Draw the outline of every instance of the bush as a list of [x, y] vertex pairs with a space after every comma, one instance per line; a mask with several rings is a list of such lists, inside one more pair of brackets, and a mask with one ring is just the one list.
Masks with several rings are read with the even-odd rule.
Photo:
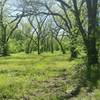
[[9, 42], [9, 52], [12, 53], [16, 53], [24, 51], [23, 50], [23, 46], [22, 41], [17, 41], [14, 39], [10, 39]]

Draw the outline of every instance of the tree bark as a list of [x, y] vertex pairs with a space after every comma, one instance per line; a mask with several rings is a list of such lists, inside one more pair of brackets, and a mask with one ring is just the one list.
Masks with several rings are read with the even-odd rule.
[[88, 60], [88, 64], [91, 65], [98, 64], [98, 52], [96, 48], [96, 41], [94, 39], [90, 39], [89, 38], [88, 43], [86, 47], [87, 47], [87, 52]]
[[4, 42], [6, 43], [3, 43], [2, 48], [2, 56], [8, 56], [9, 54], [8, 47], [8, 43]]
[[2, 56], [8, 56], [9, 55], [8, 46], [8, 42], [6, 38], [7, 38], [6, 33], [6, 26], [3, 30], [2, 37]]
[[60, 41], [56, 38], [55, 38], [57, 41], [60, 47], [63, 54], [67, 54], [66, 53], [64, 49], [63, 46]]
[[71, 47], [70, 49], [71, 53], [71, 59], [77, 58], [77, 51], [75, 47]]
[[38, 54], [40, 54], [40, 38], [38, 36], [37, 40], [38, 38], [37, 50], [38, 48]]
[[[97, 84], [97, 81], [99, 77], [99, 70], [98, 66], [99, 68], [98, 63], [98, 52], [96, 46], [96, 42], [94, 38], [90, 38], [92, 39], [89, 39], [86, 46], [87, 50], [87, 57], [88, 61], [87, 64], [88, 62], [87, 67], [87, 80], [93, 83], [92, 84], [92, 85]], [[92, 87], [91, 85], [90, 89]]]
[[27, 55], [28, 54], [32, 52], [30, 48], [31, 46], [32, 40], [31, 38], [28, 44], [26, 50]]
[[51, 53], [54, 53], [53, 41], [53, 34], [51, 37]]

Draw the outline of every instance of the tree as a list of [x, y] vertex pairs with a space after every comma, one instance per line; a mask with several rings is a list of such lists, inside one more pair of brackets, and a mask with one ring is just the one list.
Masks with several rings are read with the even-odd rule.
[[[88, 63], [87, 70], [87, 76], [88, 80], [92, 81], [93, 80], [98, 78], [98, 72], [96, 72], [100, 69], [98, 68], [91, 68], [96, 66], [93, 65], [98, 64], [98, 52], [96, 46], [96, 27], [97, 23], [96, 16], [97, 18], [97, 13], [98, 7], [97, 9], [98, 0], [82, 0], [80, 4], [80, 1], [76, 0], [72, 0], [72, 3], [73, 7], [71, 6], [66, 2], [62, 0], [55, 0], [63, 4], [63, 6], [64, 6], [72, 12], [76, 19], [75, 19], [77, 23], [76, 24], [78, 27], [80, 31], [83, 38], [84, 44], [86, 48], [87, 52]], [[87, 15], [85, 14], [84, 13], [85, 19], [83, 20], [88, 22], [88, 24], [86, 24], [84, 28], [83, 23], [81, 16], [83, 16], [83, 13], [81, 13], [85, 11], [84, 10], [86, 10], [85, 13], [87, 12]], [[94, 77], [91, 77], [92, 72], [95, 74]], [[94, 73], [93, 70], [93, 69], [97, 69], [96, 70]], [[85, 8], [86, 6], [86, 9], [82, 10], [84, 9], [81, 8]]]
[[[75, 44], [76, 44], [77, 39], [77, 35], [79, 31], [78, 32], [77, 28], [73, 22], [75, 21], [71, 20], [73, 17], [71, 18], [70, 19], [68, 15], [66, 11], [65, 13], [65, 10], [62, 6], [62, 10], [63, 9], [66, 16], [66, 20], [65, 18], [64, 21], [62, 17], [60, 17], [61, 23], [58, 19], [57, 21], [57, 17], [56, 19], [54, 15], [53, 17], [54, 21], [58, 27], [62, 29], [62, 30], [66, 32], [67, 33], [63, 35], [66, 36], [69, 38], [70, 42], [70, 49], [71, 55], [71, 59], [77, 58], [77, 52]], [[50, 13], [55, 14], [53, 12]], [[60, 47], [62, 48], [62, 46]], [[67, 20], [68, 20], [69, 21], [67, 21]], [[66, 24], [67, 23], [67, 26]], [[67, 29], [66, 30], [66, 28], [67, 28]], [[63, 37], [63, 36], [62, 35], [62, 37]], [[63, 50], [64, 49], [62, 49], [62, 50]]]
[[27, 22], [22, 21], [21, 24], [21, 29], [22, 35], [23, 35], [25, 39], [24, 38], [25, 44], [25, 53], [27, 53], [27, 54], [32, 52], [32, 48], [31, 50], [32, 46], [31, 45], [33, 41], [33, 39], [34, 31], [33, 31], [31, 26], [29, 22], [28, 24], [28, 21], [26, 17]]
[[0, 8], [0, 16], [1, 14], [0, 19], [1, 34], [1, 48], [2, 48], [1, 52], [2, 56], [7, 56], [8, 54], [8, 42], [10, 37], [18, 26], [18, 25], [20, 22], [22, 18], [23, 14], [23, 11], [22, 13], [19, 17], [18, 14], [16, 17], [12, 18], [9, 19], [9, 16], [11, 16], [6, 13], [8, 12], [5, 12], [6, 7], [7, 5], [7, 1], [9, 0], [2, 0], [0, 3], [1, 3]]
[[[61, 1], [59, 6], [58, 4], [58, 9], [59, 9], [58, 12], [53, 9], [52, 9], [55, 5], [57, 8], [57, 5], [55, 3], [58, 3], [56, 2], [53, 4], [52, 2], [52, 6], [50, 5], [48, 5], [47, 1], [46, 3], [38, 2], [37, 0], [37, 4], [38, 3], [46, 8], [48, 10], [46, 12], [40, 11], [36, 14], [42, 14], [40, 13], [48, 15], [52, 15], [53, 18], [55, 23], [56, 23], [56, 25], [65, 31], [66, 31], [66, 35], [67, 33], [66, 37], [67, 35], [70, 39], [71, 41], [73, 36], [75, 38], [72, 40], [75, 40], [70, 42], [73, 46], [69, 46], [72, 48], [70, 48], [71, 54], [71, 58], [74, 59], [72, 58], [77, 58], [77, 51], [75, 46], [74, 46], [74, 41], [75, 43], [77, 40], [75, 34], [77, 34], [79, 32], [78, 29], [76, 33], [76, 30], [77, 28], [75, 24], [76, 24], [75, 20], [72, 20], [72, 17], [70, 18], [69, 16], [73, 16], [68, 12], [70, 12], [68, 8], [67, 10], [66, 8]], [[56, 20], [57, 17], [61, 20], [63, 21], [60, 23], [59, 24], [59, 20]]]
[[66, 32], [59, 32], [62, 30], [60, 28], [52, 27], [53, 26], [52, 24], [50, 31], [51, 29], [52, 37], [54, 37], [54, 38], [57, 42], [59, 45], [61, 49], [61, 51], [64, 55], [66, 52], [63, 46], [62, 41], [64, 37], [64, 33]]
[[[41, 48], [40, 47], [41, 43], [40, 45], [42, 37], [44, 37], [44, 33], [45, 29], [43, 26], [48, 16], [44, 16], [43, 19], [41, 16], [34, 16], [34, 17], [33, 16], [29, 18], [29, 22], [30, 24], [33, 28], [36, 33], [37, 39], [37, 44], [38, 54], [42, 53], [40, 51]], [[34, 18], [35, 17], [35, 23], [32, 21], [34, 21]], [[35, 25], [33, 24], [37, 24]]]

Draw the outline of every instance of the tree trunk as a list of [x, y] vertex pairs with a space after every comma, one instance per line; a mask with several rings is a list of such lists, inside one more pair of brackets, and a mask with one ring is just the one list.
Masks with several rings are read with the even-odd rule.
[[[97, 81], [99, 77], [99, 70], [98, 66], [99, 68], [98, 63], [98, 52], [96, 46], [96, 42], [94, 38], [91, 38], [87, 40], [86, 49], [87, 47], [87, 57], [88, 61], [87, 64], [88, 62], [87, 67], [87, 80], [91, 82], [92, 85], [97, 84]], [[91, 85], [90, 89], [92, 87]]]
[[77, 44], [76, 46], [77, 42], [77, 38], [79, 38], [77, 36], [79, 31], [73, 33], [71, 33], [70, 40], [70, 49], [71, 55], [71, 59], [77, 58], [78, 56], [78, 52], [76, 48], [77, 48]]
[[32, 40], [32, 38], [31, 38], [28, 44], [26, 50], [27, 55], [28, 54], [32, 52], [30, 49]]
[[70, 49], [71, 55], [71, 59], [77, 58], [77, 51], [75, 47], [71, 47]]
[[47, 37], [46, 42], [46, 50], [47, 52], [50, 51], [49, 46], [49, 39]]
[[65, 54], [66, 54], [66, 53], [61, 43], [59, 43], [59, 44], [61, 48], [62, 53]]
[[8, 46], [8, 41], [6, 39], [6, 30], [4, 30], [4, 33], [2, 35], [2, 56], [8, 56], [9, 55]]
[[51, 36], [51, 53], [54, 53], [53, 42], [53, 36]]
[[88, 60], [88, 64], [91, 65], [98, 64], [98, 52], [96, 48], [96, 42], [93, 40], [89, 40], [91, 41], [87, 41], [89, 42], [87, 48], [87, 52]]
[[8, 43], [3, 43], [2, 46], [2, 56], [8, 56], [9, 55], [8, 48]]
[[61, 42], [56, 38], [55, 38], [57, 41], [60, 47], [63, 54], [67, 54], [66, 53]]
[[37, 47], [38, 51], [38, 54], [40, 54], [40, 38], [38, 36], [38, 43]]

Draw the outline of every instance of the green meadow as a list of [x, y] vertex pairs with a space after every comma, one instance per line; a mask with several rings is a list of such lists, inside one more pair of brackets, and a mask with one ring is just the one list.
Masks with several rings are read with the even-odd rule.
[[[78, 79], [81, 77], [75, 69], [77, 69], [77, 66], [81, 66], [80, 67], [84, 66], [84, 61], [82, 65], [82, 60], [80, 59], [73, 60], [71, 61], [68, 54], [64, 55], [57, 52], [58, 53], [53, 54], [49, 53], [44, 53], [40, 55], [34, 54], [30, 54], [28, 55], [23, 53], [15, 54], [10, 55], [12, 56], [5, 57], [1, 57], [0, 60], [0, 100], [67, 100], [66, 95], [69, 92], [73, 90], [76, 86], [78, 82]], [[82, 88], [78, 96], [76, 97], [71, 98], [70, 100], [100, 100], [100, 90], [99, 92], [100, 87], [97, 88], [99, 89], [94, 89], [93, 93], [87, 93], [84, 88]]]

